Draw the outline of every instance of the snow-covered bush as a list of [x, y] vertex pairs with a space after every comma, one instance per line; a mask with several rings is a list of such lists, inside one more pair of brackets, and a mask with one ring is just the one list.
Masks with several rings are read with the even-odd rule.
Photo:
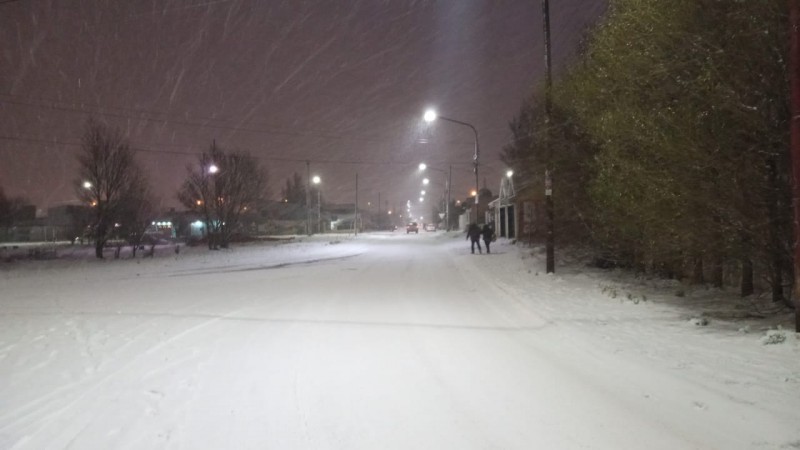
[[690, 324], [697, 326], [707, 326], [709, 323], [708, 319], [707, 319], [703, 317], [694, 317], [696, 318], [691, 318], [689, 321]]
[[780, 328], [772, 330], [768, 330], [762, 338], [761, 340], [763, 345], [778, 344], [782, 343], [786, 341], [786, 333], [783, 329]]

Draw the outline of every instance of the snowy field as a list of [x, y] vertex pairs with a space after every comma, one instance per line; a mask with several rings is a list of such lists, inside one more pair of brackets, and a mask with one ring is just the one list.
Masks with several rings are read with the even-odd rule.
[[757, 317], [768, 305], [712, 290], [694, 290], [659, 281], [637, 281], [619, 274], [572, 266], [558, 267], [557, 276], [542, 274], [543, 261], [529, 250], [498, 241], [490, 255], [471, 255], [463, 235], [422, 232], [418, 235], [379, 233], [355, 237], [327, 236], [242, 246], [214, 253], [202, 248], [161, 248], [154, 258], [95, 261], [84, 248], [57, 260], [0, 263], [0, 449], [747, 449], [800, 449], [800, 342], [788, 311]]

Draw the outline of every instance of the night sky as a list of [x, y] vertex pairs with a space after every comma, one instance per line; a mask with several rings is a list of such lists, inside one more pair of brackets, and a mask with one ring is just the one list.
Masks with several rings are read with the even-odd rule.
[[[544, 73], [541, 1], [375, 1], [165, 0], [161, 1], [0, 0], [0, 183], [9, 197], [24, 196], [42, 209], [76, 201], [72, 187], [82, 131], [89, 115], [123, 130], [146, 170], [162, 207], [178, 206], [175, 193], [192, 161], [215, 140], [222, 148], [248, 150], [270, 171], [270, 198], [278, 199], [286, 178], [296, 171], [305, 177], [307, 160], [311, 161], [311, 172], [322, 177], [322, 195], [326, 201], [353, 203], [358, 172], [360, 207], [375, 207], [380, 192], [381, 207], [401, 208], [408, 199], [418, 200], [422, 177], [416, 170], [420, 161], [442, 170], [453, 165], [453, 198], [465, 198], [475, 181], [472, 171], [473, 135], [469, 128], [442, 121], [427, 126], [420, 120], [425, 109], [432, 106], [441, 115], [473, 124], [480, 134], [480, 181], [496, 194], [505, 168], [499, 158], [500, 149], [511, 139], [507, 124]], [[571, 61], [581, 33], [604, 13], [606, 0], [550, 0], [555, 74]], [[442, 198], [444, 174], [432, 171], [428, 199]]]

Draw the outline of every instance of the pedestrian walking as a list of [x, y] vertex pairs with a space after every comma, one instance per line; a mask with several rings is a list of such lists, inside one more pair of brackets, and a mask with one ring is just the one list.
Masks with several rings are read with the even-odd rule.
[[480, 242], [481, 234], [481, 228], [475, 223], [471, 223], [467, 230], [467, 237], [471, 242], [471, 251], [473, 255], [475, 248], [477, 246], [479, 253], [482, 253]]
[[496, 239], [494, 228], [491, 223], [486, 223], [483, 227], [481, 231], [481, 235], [485, 245], [488, 255], [490, 252], [490, 243]]

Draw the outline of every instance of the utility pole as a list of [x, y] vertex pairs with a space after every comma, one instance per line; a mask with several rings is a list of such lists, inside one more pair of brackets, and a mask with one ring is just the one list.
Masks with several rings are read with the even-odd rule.
[[555, 268], [554, 259], [554, 208], [552, 196], [552, 180], [553, 158], [552, 145], [550, 141], [550, 130], [552, 107], [552, 98], [551, 53], [550, 32], [549, 9], [549, 0], [542, 0], [542, 7], [544, 36], [545, 58], [545, 142], [547, 157], [547, 166], [545, 172], [545, 189], [547, 222], [546, 233], [546, 273], [554, 273]]
[[357, 237], [358, 231], [358, 178], [358, 174], [356, 171], [355, 180], [355, 207], [353, 225], [354, 231], [354, 235], [356, 235]]
[[476, 191], [475, 196], [475, 210], [476, 212], [475, 223], [479, 223], [479, 213], [480, 215], [479, 202], [480, 193], [479, 180], [478, 168], [479, 162], [479, 155], [478, 136], [477, 131], [473, 126], [473, 130], [475, 135], [474, 166], [475, 180]]
[[796, 332], [800, 332], [800, 72], [800, 9], [799, 0], [789, 0], [790, 36], [789, 72], [790, 88], [790, 152], [792, 171], [792, 198], [794, 225], [794, 240], [793, 257], [794, 279], [792, 296], [794, 301], [796, 324]]
[[310, 224], [311, 220], [310, 197], [311, 178], [310, 173], [310, 161], [308, 160], [306, 161], [307, 171], [307, 175], [306, 198], [305, 206], [306, 212], [306, 233], [309, 237], [311, 234], [311, 226]]
[[446, 206], [445, 210], [446, 222], [446, 231], [450, 231], [450, 193], [451, 185], [452, 169], [452, 165], [450, 165], [448, 175], [446, 189]]

